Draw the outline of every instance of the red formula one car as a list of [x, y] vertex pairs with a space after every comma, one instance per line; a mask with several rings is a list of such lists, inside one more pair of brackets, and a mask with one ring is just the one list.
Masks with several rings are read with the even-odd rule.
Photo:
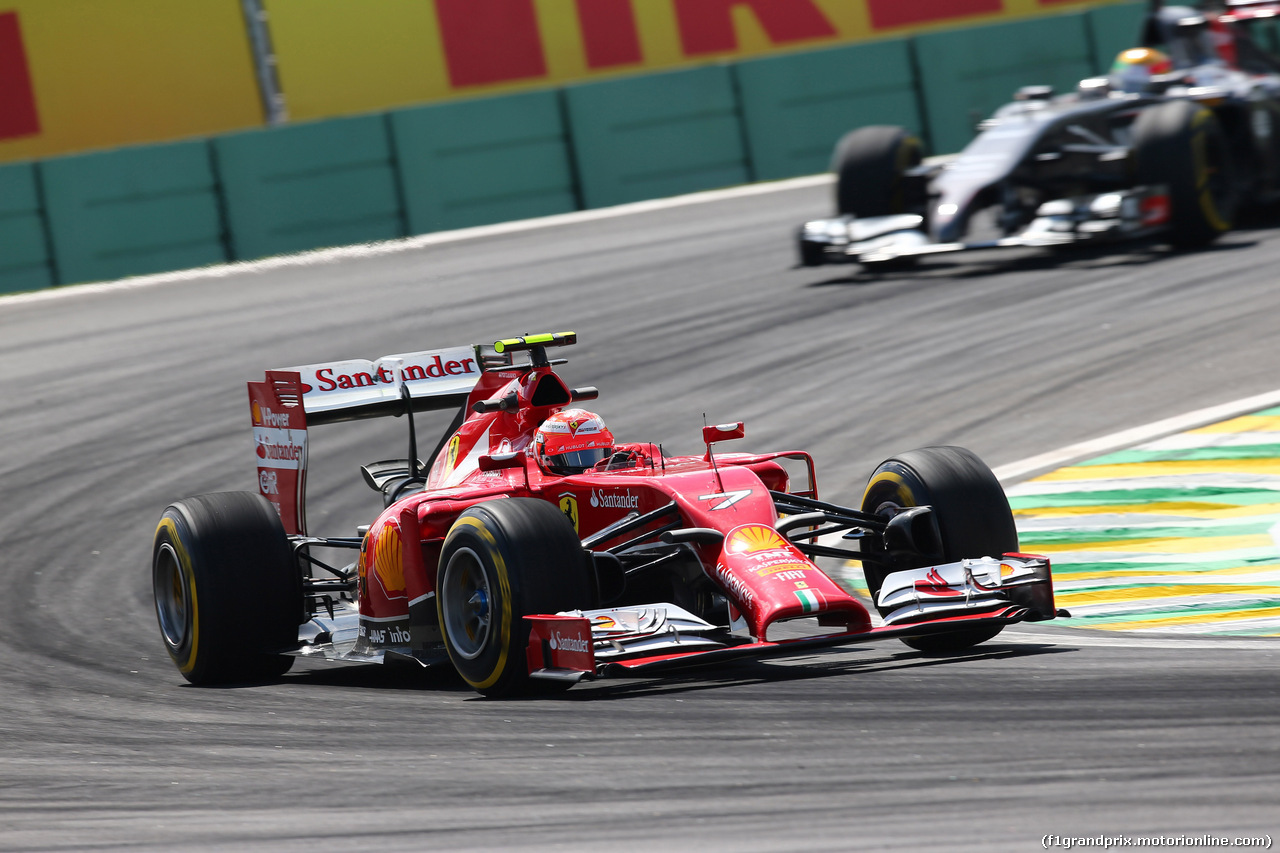
[[[184, 678], [197, 684], [253, 680], [283, 674], [296, 657], [339, 661], [450, 664], [476, 691], [497, 696], [613, 675], [640, 675], [745, 656], [762, 657], [894, 637], [925, 651], [959, 649], [990, 639], [1007, 624], [1055, 617], [1049, 560], [1017, 553], [1017, 537], [1007, 499], [988, 467], [961, 447], [932, 447], [900, 454], [874, 471], [858, 509], [819, 501], [812, 457], [800, 450], [758, 454], [715, 452], [713, 445], [745, 436], [742, 423], [704, 427], [705, 456], [667, 456], [653, 443], [616, 443], [601, 419], [574, 404], [597, 397], [594, 387], [570, 389], [554, 371], [546, 350], [575, 343], [573, 332], [501, 340], [492, 347], [462, 347], [272, 371], [249, 385], [259, 492], [208, 494], [178, 501], [165, 510], [153, 540], [153, 589], [162, 639]], [[332, 422], [385, 415], [408, 415], [408, 457], [365, 465], [364, 480], [384, 498], [385, 510], [353, 537], [308, 535], [304, 509], [309, 429]], [[818, 556], [860, 560], [882, 623], [814, 563]], [[425, 464], [418, 459], [413, 412], [458, 407], [457, 417]], [[774, 637], [781, 622], [806, 629]]]

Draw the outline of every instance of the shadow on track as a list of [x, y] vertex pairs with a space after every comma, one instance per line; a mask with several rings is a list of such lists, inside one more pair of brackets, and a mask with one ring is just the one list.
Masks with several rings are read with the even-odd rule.
[[[637, 696], [670, 695], [752, 685], [773, 684], [946, 666], [966, 662], [1004, 660], [1074, 651], [1054, 644], [992, 644], [949, 654], [926, 654], [912, 651], [888, 652], [867, 647], [845, 649], [832, 653], [764, 660], [740, 660], [640, 678], [615, 677], [583, 682], [567, 691], [555, 690], [501, 700], [492, 700], [475, 693], [449, 665], [422, 668], [412, 664], [315, 664], [315, 668], [292, 672], [276, 679], [196, 688], [185, 684], [185, 688], [205, 690], [238, 690], [270, 685], [302, 689], [350, 688], [375, 691], [405, 691], [462, 694], [467, 700], [531, 702], [544, 701], [588, 702], [617, 700]], [[872, 657], [852, 660], [844, 656], [864, 652], [874, 653]]]
[[[663, 696], [736, 687], [854, 676], [861, 674], [908, 671], [967, 662], [1013, 659], [1073, 651], [1060, 646], [1019, 643], [1001, 646], [997, 644], [945, 655], [929, 655], [908, 651], [883, 654], [864, 660], [846, 660], [827, 653], [807, 659], [739, 660], [704, 669], [692, 668], [655, 677], [605, 679], [584, 683], [564, 693], [526, 697], [519, 701], [555, 701], [582, 702], [609, 701], [641, 696]], [[870, 648], [842, 650], [842, 653], [873, 652]]]
[[[923, 257], [916, 265], [895, 268], [863, 267], [855, 263], [848, 266], [848, 274], [805, 284], [809, 288], [874, 284], [886, 282], [909, 282], [942, 278], [965, 279], [1004, 273], [1031, 272], [1067, 269], [1115, 269], [1183, 259], [1188, 256], [1251, 249], [1260, 243], [1260, 236], [1248, 232], [1280, 227], [1280, 216], [1273, 216], [1266, 222], [1232, 232], [1230, 239], [1195, 249], [1180, 250], [1154, 239], [1134, 242], [1051, 248], [985, 249], [970, 252]], [[805, 269], [797, 265], [792, 270]]]
[[248, 689], [270, 685], [281, 687], [314, 688], [353, 688], [384, 691], [432, 691], [465, 693], [473, 691], [450, 666], [423, 667], [409, 663], [328, 663], [317, 661], [309, 663], [308, 669], [297, 669], [276, 678], [216, 685], [180, 685], [183, 689], [206, 690], [229, 690]]

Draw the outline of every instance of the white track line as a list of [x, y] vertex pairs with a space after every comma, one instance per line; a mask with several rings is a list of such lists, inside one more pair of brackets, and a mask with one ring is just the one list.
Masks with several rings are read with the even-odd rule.
[[248, 273], [259, 273], [281, 268], [314, 266], [354, 259], [386, 255], [465, 240], [524, 232], [550, 227], [596, 221], [698, 204], [742, 198], [828, 184], [835, 180], [832, 174], [820, 174], [784, 180], [760, 183], [556, 215], [439, 232], [399, 239], [317, 250], [256, 260], [212, 265], [198, 268], [126, 278], [117, 281], [55, 287], [27, 293], [0, 296], [0, 310], [9, 306], [198, 280], [223, 278]]
[[1184, 637], [1140, 635], [1136, 636], [1131, 632], [1110, 632], [1094, 628], [1075, 628], [1071, 634], [1059, 633], [1064, 630], [1050, 622], [1042, 624], [1054, 630], [1038, 631], [1036, 626], [1042, 623], [1023, 623], [1005, 628], [992, 644], [1007, 642], [1062, 646], [1108, 646], [1112, 647], [1186, 650], [1192, 648], [1209, 650], [1220, 649], [1240, 649], [1261, 650], [1271, 655], [1280, 648], [1274, 638], [1262, 637], [1253, 638], [1243, 637], [1189, 636]]
[[997, 478], [1004, 484], [1032, 474], [1064, 467], [1074, 462], [1100, 455], [1167, 435], [1193, 429], [1244, 415], [1256, 411], [1280, 405], [1280, 389], [1227, 403], [1201, 409], [1069, 446], [994, 469]]

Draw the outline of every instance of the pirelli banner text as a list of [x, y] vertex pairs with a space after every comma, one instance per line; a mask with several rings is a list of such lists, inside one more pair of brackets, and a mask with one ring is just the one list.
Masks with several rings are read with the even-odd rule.
[[0, 0], [0, 161], [31, 159], [81, 151], [218, 134], [263, 125], [264, 95], [259, 84], [262, 43], [256, 54], [245, 10], [261, 10], [286, 117], [295, 121], [371, 112], [433, 102], [869, 41], [940, 29], [978, 26], [1108, 4], [1067, 0], [198, 0]]
[[306, 119], [623, 74], [632, 74], [770, 53], [820, 48], [947, 27], [983, 25], [1102, 4], [1059, 0], [363, 0], [264, 0], [290, 119]]
[[260, 125], [263, 113], [241, 0], [0, 0], [0, 161], [32, 159], [66, 153], [208, 135]]

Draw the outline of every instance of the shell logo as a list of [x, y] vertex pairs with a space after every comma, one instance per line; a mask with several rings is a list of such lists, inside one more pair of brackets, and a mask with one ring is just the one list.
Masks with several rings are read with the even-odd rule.
[[732, 554], [748, 554], [766, 550], [773, 550], [787, 547], [788, 542], [773, 528], [758, 524], [753, 524], [740, 527], [731, 532], [725, 544], [725, 552]]
[[376, 537], [373, 565], [375, 575], [383, 589], [388, 595], [405, 592], [405, 585], [401, 555], [401, 538], [399, 528], [393, 524], [386, 524]]

